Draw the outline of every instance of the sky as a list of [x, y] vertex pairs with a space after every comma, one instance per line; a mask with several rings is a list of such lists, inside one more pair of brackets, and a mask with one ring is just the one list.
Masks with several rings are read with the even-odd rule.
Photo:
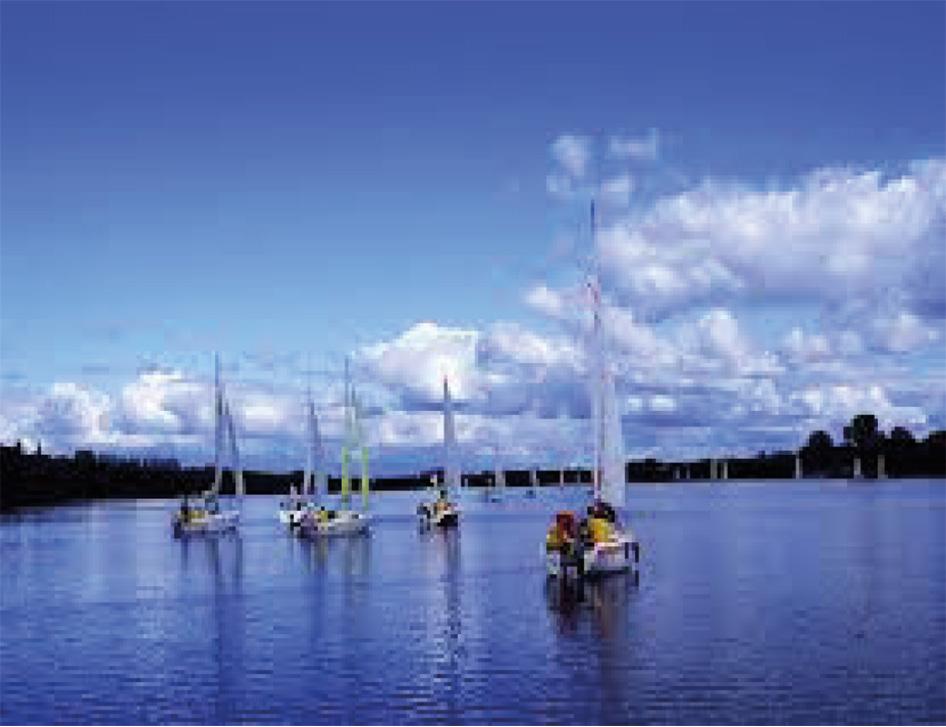
[[[862, 410], [921, 434], [946, 426], [946, 9], [944, 3], [251, 3], [3, 2], [0, 13], [0, 438], [67, 454], [78, 447], [206, 462], [211, 456], [213, 353], [219, 352], [248, 465], [297, 470], [303, 461], [303, 398], [311, 388], [330, 454], [337, 459], [343, 360], [348, 355], [367, 411], [366, 430], [380, 470], [398, 471], [439, 461], [441, 378], [452, 380], [463, 456], [471, 467], [496, 457], [511, 464], [588, 460], [585, 276], [594, 260], [603, 284], [609, 357], [617, 375], [626, 451], [630, 457], [698, 457], [797, 447], [815, 427], [839, 437], [844, 423]], [[592, 238], [587, 208], [597, 200], [597, 232]]]

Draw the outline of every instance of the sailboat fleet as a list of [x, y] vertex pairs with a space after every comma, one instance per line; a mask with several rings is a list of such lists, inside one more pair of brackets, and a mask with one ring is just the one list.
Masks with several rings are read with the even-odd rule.
[[[591, 500], [583, 517], [571, 511], [557, 512], [546, 534], [543, 552], [548, 577], [565, 578], [572, 572], [581, 577], [637, 570], [640, 546], [630, 528], [620, 520], [626, 497], [626, 478], [623, 440], [613, 374], [607, 359], [602, 322], [602, 303], [597, 271], [593, 271], [586, 282], [592, 309], [592, 325], [588, 340], [589, 386], [592, 408], [593, 474]], [[369, 461], [361, 408], [346, 358], [343, 408], [344, 432], [341, 454], [340, 494], [337, 507], [328, 509], [323, 501], [328, 492], [321, 436], [311, 392], [306, 398], [304, 424], [306, 452], [305, 467], [299, 489], [293, 486], [278, 510], [278, 521], [301, 538], [363, 535], [370, 531], [369, 496], [370, 492]], [[197, 498], [185, 498], [171, 519], [175, 536], [233, 531], [238, 528], [244, 487], [236, 436], [236, 426], [220, 375], [219, 358], [215, 357], [214, 413], [215, 469], [213, 485]], [[443, 484], [433, 475], [429, 498], [419, 504], [416, 512], [422, 527], [458, 527], [460, 519], [458, 501], [463, 485], [457, 459], [456, 426], [449, 380], [443, 378]], [[225, 441], [229, 446], [237, 508], [225, 507], [221, 502]], [[500, 500], [506, 484], [497, 444], [494, 453], [493, 487], [485, 489], [487, 502]], [[360, 465], [361, 507], [353, 505], [352, 470]], [[538, 485], [536, 469], [530, 467], [525, 497], [536, 498]], [[591, 231], [594, 239], [594, 206], [591, 202]], [[564, 485], [564, 470], [560, 471], [560, 485]]]

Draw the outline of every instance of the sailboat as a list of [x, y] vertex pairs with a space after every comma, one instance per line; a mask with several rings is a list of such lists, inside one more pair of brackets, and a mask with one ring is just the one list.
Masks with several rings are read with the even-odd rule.
[[[363, 430], [360, 404], [350, 377], [348, 360], [346, 358], [345, 369], [344, 415], [345, 427], [345, 435], [342, 449], [341, 476], [341, 507], [335, 510], [311, 507], [306, 510], [297, 529], [297, 533], [302, 537], [311, 538], [327, 536], [339, 536], [360, 535], [368, 533], [371, 519], [368, 510], [370, 483], [368, 473], [368, 453]], [[357, 451], [360, 455], [362, 510], [358, 511], [351, 508], [352, 497], [349, 470], [352, 454]]]
[[318, 421], [310, 394], [307, 400], [305, 409], [306, 413], [305, 423], [307, 448], [306, 449], [306, 460], [301, 487], [298, 492], [291, 485], [289, 499], [280, 504], [279, 521], [293, 529], [300, 524], [306, 512], [316, 506], [319, 495], [323, 491], [322, 482], [322, 471], [323, 453]]
[[537, 497], [538, 476], [535, 468], [529, 468], [529, 486], [525, 493], [525, 497], [533, 499]]
[[436, 500], [419, 504], [417, 510], [421, 524], [428, 526], [449, 527], [458, 526], [460, 511], [456, 504], [450, 500], [457, 497], [460, 477], [455, 460], [456, 437], [452, 401], [447, 377], [444, 377], [443, 383], [444, 411], [444, 482]]
[[493, 481], [492, 487], [484, 488], [484, 499], [488, 502], [501, 502], [505, 488], [505, 473], [500, 464], [498, 445], [494, 450], [494, 458]]
[[[590, 390], [592, 405], [592, 427], [594, 443], [593, 501], [587, 510], [587, 517], [579, 521], [571, 511], [558, 512], [548, 532], [544, 549], [548, 576], [564, 578], [571, 567], [580, 575], [595, 576], [636, 569], [639, 558], [639, 544], [630, 529], [619, 522], [618, 511], [624, 506], [626, 497], [626, 474], [622, 432], [613, 375], [606, 359], [602, 324], [600, 287], [596, 269], [587, 283], [592, 302], [593, 316], [590, 352]], [[592, 242], [595, 229], [593, 200], [591, 206]]]
[[241, 506], [245, 488], [240, 464], [234, 420], [221, 383], [219, 357], [215, 356], [214, 426], [215, 434], [215, 476], [211, 488], [192, 499], [185, 495], [178, 510], [172, 515], [172, 531], [175, 536], [216, 533], [237, 530], [240, 514], [240, 509], [222, 509], [220, 497], [223, 476], [222, 453], [225, 438], [229, 440], [230, 455], [237, 501]]

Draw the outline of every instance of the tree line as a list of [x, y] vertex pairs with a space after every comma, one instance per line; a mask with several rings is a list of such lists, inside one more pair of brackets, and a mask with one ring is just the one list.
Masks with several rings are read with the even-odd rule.
[[[854, 477], [858, 464], [863, 477], [946, 477], [946, 431], [935, 431], [921, 441], [903, 426], [894, 427], [888, 434], [880, 430], [874, 414], [858, 414], [843, 430], [843, 440], [836, 444], [829, 433], [823, 430], [812, 432], [799, 452], [760, 453], [753, 457], [729, 457], [717, 460], [661, 461], [654, 459], [627, 462], [626, 472], [628, 481], [651, 481], [733, 479], [781, 479], [794, 477], [799, 464], [804, 477]], [[183, 467], [175, 460], [126, 457], [79, 450], [71, 457], [26, 452], [18, 442], [15, 446], [0, 446], [0, 510], [29, 505], [48, 505], [71, 500], [122, 498], [169, 498], [202, 492], [213, 482], [213, 466]], [[249, 470], [243, 474], [247, 494], [284, 494], [302, 481], [302, 472], [273, 473]], [[431, 470], [408, 476], [372, 478], [372, 490], [408, 490], [428, 487], [432, 476], [442, 483], [443, 470]], [[536, 470], [537, 485], [590, 485], [592, 478], [589, 469], [569, 468], [565, 470]], [[529, 470], [506, 470], [506, 484], [511, 487], [527, 487], [532, 480]], [[465, 481], [474, 488], [495, 485], [493, 472], [464, 474]], [[222, 491], [233, 492], [232, 473], [225, 472]], [[331, 477], [328, 484], [330, 493], [340, 491], [340, 479]]]

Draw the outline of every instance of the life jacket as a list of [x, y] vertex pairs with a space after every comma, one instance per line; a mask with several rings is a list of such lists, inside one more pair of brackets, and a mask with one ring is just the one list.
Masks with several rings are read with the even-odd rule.
[[592, 517], [588, 519], [590, 535], [593, 542], [598, 543], [609, 541], [613, 539], [613, 530], [610, 524], [606, 519], [598, 517]]

